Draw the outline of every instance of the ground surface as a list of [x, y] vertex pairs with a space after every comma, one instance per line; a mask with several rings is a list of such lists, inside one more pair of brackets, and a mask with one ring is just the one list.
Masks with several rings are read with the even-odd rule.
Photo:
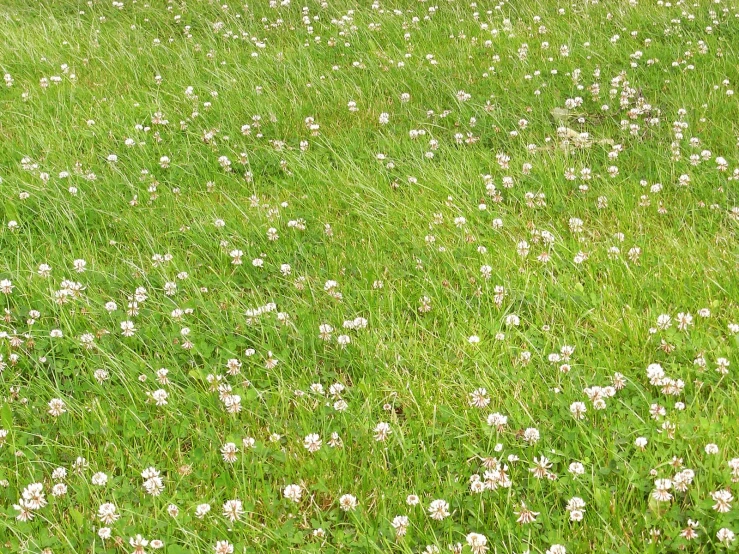
[[738, 267], [739, 7], [735, 2], [384, 2], [216, 2], [4, 1], [0, 7], [0, 128], [0, 295], [5, 311], [0, 326], [0, 551], [5, 552], [396, 552], [708, 552], [738, 547], [739, 395], [739, 290]]

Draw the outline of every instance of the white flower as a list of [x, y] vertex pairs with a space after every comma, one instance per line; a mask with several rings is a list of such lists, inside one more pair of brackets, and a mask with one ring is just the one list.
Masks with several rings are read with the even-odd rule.
[[344, 511], [353, 511], [357, 506], [357, 501], [356, 497], [350, 494], [345, 494], [340, 497], [339, 501], [340, 507]]
[[57, 483], [52, 487], [51, 492], [52, 496], [57, 497], [64, 496], [67, 492], [67, 485], [63, 483]]
[[160, 475], [160, 472], [153, 467], [148, 467], [141, 474], [144, 479], [143, 486], [147, 493], [153, 496], [159, 496], [164, 489], [164, 485], [163, 480]]
[[578, 462], [574, 462], [569, 465], [568, 470], [573, 476], [583, 475], [585, 471], [584, 465], [582, 463]]
[[570, 512], [570, 521], [582, 521], [584, 514], [586, 505], [583, 499], [579, 497], [572, 497], [568, 502], [566, 506], [566, 511]]
[[520, 318], [515, 314], [510, 314], [506, 316], [505, 321], [506, 326], [519, 326], [520, 322]]
[[241, 516], [245, 513], [242, 502], [236, 499], [234, 500], [229, 500], [225, 502], [222, 509], [224, 517], [228, 519], [233, 522], [240, 520]]
[[728, 513], [731, 509], [731, 503], [734, 499], [734, 498], [729, 489], [723, 489], [711, 493], [711, 497], [716, 503], [713, 507], [713, 509], [720, 513]]
[[66, 412], [65, 403], [60, 399], [56, 398], [51, 400], [48, 404], [49, 408], [48, 413], [56, 418]]
[[302, 486], [295, 484], [291, 484], [286, 486], [283, 492], [284, 497], [296, 503], [300, 501], [302, 494]]
[[105, 486], [108, 480], [108, 476], [104, 473], [102, 472], [98, 472], [93, 475], [91, 479], [92, 484], [98, 486]]
[[196, 507], [195, 514], [199, 519], [203, 519], [207, 513], [211, 511], [211, 507], [208, 503], [204, 503], [197, 506]]
[[0, 281], [0, 292], [1, 292], [7, 295], [12, 293], [14, 286], [11, 281], [7, 279], [4, 279]]
[[168, 395], [167, 391], [163, 389], [159, 389], [151, 393], [151, 397], [155, 402], [157, 406], [162, 406], [167, 405], [167, 401]]
[[526, 428], [523, 434], [524, 441], [530, 444], [534, 444], [539, 441], [540, 437], [539, 431], [535, 428]]
[[134, 335], [136, 329], [132, 321], [124, 321], [120, 323], [120, 325], [122, 331], [122, 335], [126, 337], [130, 337]]
[[585, 418], [585, 414], [587, 410], [585, 403], [581, 402], [573, 402], [570, 406], [570, 411], [575, 419], [581, 420]]
[[508, 421], [508, 417], [497, 412], [490, 414], [487, 418], [487, 422], [490, 427], [494, 426], [501, 430], [506, 426]]
[[667, 314], [661, 314], [657, 319], [657, 327], [662, 330], [666, 329], [670, 327], [672, 323], [671, 321], [671, 317]]
[[721, 527], [716, 534], [716, 538], [727, 547], [734, 541], [734, 532], [730, 529], [725, 528], [727, 527]]
[[391, 524], [395, 529], [398, 537], [401, 537], [405, 535], [409, 524], [409, 518], [406, 516], [397, 516], [392, 520]]
[[735, 536], [734, 532], [727, 528], [720, 528], [716, 535], [717, 539], [727, 547], [735, 540]]
[[389, 424], [384, 422], [379, 422], [376, 426], [374, 430], [374, 437], [376, 441], [381, 442], [386, 440], [388, 436], [392, 433], [392, 431]]
[[98, 513], [98, 517], [101, 522], [106, 525], [111, 525], [119, 519], [120, 515], [116, 513], [117, 510], [115, 505], [112, 503], [105, 503], [99, 506]]
[[215, 554], [234, 554], [234, 546], [229, 542], [225, 540], [217, 541], [214, 547]]
[[487, 537], [481, 534], [477, 533], [469, 533], [466, 537], [466, 541], [470, 548], [473, 554], [484, 554], [488, 550], [487, 543]]
[[321, 449], [322, 441], [318, 434], [310, 434], [305, 437], [304, 442], [304, 446], [309, 452], [314, 453]]
[[441, 499], [438, 499], [431, 502], [428, 508], [428, 511], [431, 518], [435, 520], [442, 520], [450, 515], [449, 509], [449, 505], [446, 501]]

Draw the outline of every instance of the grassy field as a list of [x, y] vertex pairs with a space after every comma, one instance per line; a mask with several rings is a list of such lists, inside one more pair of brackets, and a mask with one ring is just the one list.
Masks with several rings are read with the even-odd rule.
[[201, 0], [4, 0], [0, 8], [0, 280], [0, 552], [222, 554], [262, 552], [449, 553], [723, 552], [739, 550], [739, 357], [739, 55], [739, 5], [736, 1], [534, 0], [530, 2], [253, 0], [249, 5]]

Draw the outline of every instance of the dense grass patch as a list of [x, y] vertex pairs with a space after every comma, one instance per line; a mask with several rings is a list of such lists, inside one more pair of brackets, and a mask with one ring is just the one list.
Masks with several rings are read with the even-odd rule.
[[739, 343], [738, 152], [739, 6], [732, 1], [441, 2], [255, 1], [246, 6], [208, 1], [4, 1], [0, 7], [0, 156], [0, 387], [0, 552], [73, 553], [162, 551], [170, 554], [272, 552], [539, 553], [729, 551], [737, 549], [739, 472], [737, 358]]

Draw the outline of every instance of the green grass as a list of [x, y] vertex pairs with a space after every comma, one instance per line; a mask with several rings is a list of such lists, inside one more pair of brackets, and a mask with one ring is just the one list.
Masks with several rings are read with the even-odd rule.
[[[0, 277], [5, 318], [0, 322], [0, 512], [0, 552], [66, 553], [143, 552], [130, 542], [139, 534], [169, 554], [273, 552], [526, 552], [609, 553], [736, 550], [726, 530], [739, 534], [739, 509], [716, 510], [721, 489], [739, 498], [739, 326], [738, 188], [739, 170], [739, 7], [734, 1], [662, 2], [415, 2], [239, 3], [134, 1], [8, 0], [0, 5], [0, 68], [10, 86], [0, 86]], [[472, 492], [473, 475], [485, 480], [485, 460], [506, 470], [511, 485]], [[146, 491], [142, 471], [158, 469], [165, 488], [155, 496]], [[21, 512], [18, 500], [42, 483], [44, 499]], [[557, 127], [588, 134], [584, 148], [566, 144]], [[582, 521], [572, 521], [566, 505], [575, 496], [586, 503]], [[448, 517], [435, 521], [428, 508], [437, 498], [448, 502]], [[233, 523], [223, 513], [223, 504], [237, 498], [243, 511]], [[607, 386], [604, 410], [584, 389]], [[531, 471], [542, 455], [552, 464], [542, 480]], [[106, 524], [98, 511], [113, 503], [119, 518]], [[680, 536], [690, 520], [700, 523], [695, 541]], [[532, 523], [518, 523], [523, 505], [539, 514]], [[650, 382], [646, 369], [659, 363], [666, 376]], [[684, 491], [676, 474], [688, 468], [695, 475]], [[301, 485], [298, 503], [283, 496], [289, 484]], [[656, 491], [661, 479], [673, 480], [665, 502]], [[311, 433], [323, 441], [316, 453], [303, 446]], [[508, 417], [501, 429], [487, 423], [495, 411]], [[63, 399], [65, 413], [50, 415], [51, 399]], [[392, 525], [397, 515], [408, 518], [404, 537]], [[227, 442], [239, 448], [232, 463], [221, 452]], [[582, 420], [570, 413], [575, 401], [587, 406]], [[486, 391], [482, 408], [470, 401], [480, 387]], [[390, 435], [376, 441], [380, 422], [389, 423]], [[355, 509], [343, 510], [340, 498], [354, 495]], [[678, 314], [691, 314], [690, 326], [679, 330]], [[136, 330], [125, 337], [120, 324], [129, 320]], [[326, 341], [320, 336], [323, 323], [334, 328]], [[201, 503], [212, 507], [201, 519], [195, 512]], [[166, 406], [150, 395], [166, 390]], [[488, 539], [476, 551], [474, 532]], [[226, 410], [236, 394], [240, 412]], [[359, 317], [367, 326], [342, 328]], [[490, 174], [497, 194], [485, 189]], [[568, 471], [578, 461], [585, 473]]]

